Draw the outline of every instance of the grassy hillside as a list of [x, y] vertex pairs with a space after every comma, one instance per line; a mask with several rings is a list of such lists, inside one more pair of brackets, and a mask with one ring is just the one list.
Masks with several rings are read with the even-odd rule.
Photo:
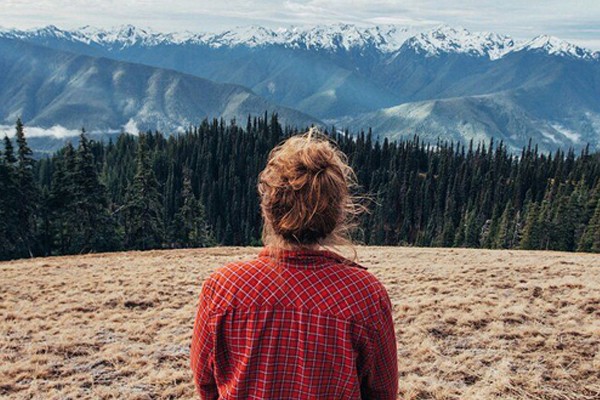
[[[400, 375], [400, 398], [404, 399], [600, 399], [600, 257], [596, 255], [548, 252], [359, 247], [359, 260], [386, 285], [394, 306]], [[137, 252], [32, 259], [0, 263], [0, 397], [10, 399], [174, 399], [195, 397], [187, 359], [197, 296], [203, 279], [214, 269], [230, 261], [251, 258], [258, 252], [258, 248], [214, 248], [208, 249]]]

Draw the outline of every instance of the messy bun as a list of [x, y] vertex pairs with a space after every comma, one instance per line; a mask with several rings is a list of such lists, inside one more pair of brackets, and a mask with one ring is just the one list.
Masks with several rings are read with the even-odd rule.
[[292, 137], [271, 151], [265, 169], [260, 173], [258, 187], [261, 200], [261, 208], [264, 221], [263, 240], [265, 245], [279, 247], [321, 245], [340, 245], [351, 244], [350, 231], [354, 226], [354, 218], [361, 209], [350, 193], [351, 189], [356, 183], [355, 174], [347, 162], [346, 156], [326, 137], [313, 128], [305, 134]]

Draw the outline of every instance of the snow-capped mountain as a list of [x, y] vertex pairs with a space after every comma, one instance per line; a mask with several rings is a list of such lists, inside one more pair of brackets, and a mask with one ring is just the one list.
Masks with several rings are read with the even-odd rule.
[[[154, 46], [164, 43], [180, 43], [181, 34], [170, 34], [156, 33], [149, 29], [138, 28], [132, 25], [122, 25], [109, 30], [96, 28], [89, 26], [85, 26], [75, 30], [63, 30], [53, 25], [51, 25], [41, 28], [26, 30], [0, 30], [0, 37], [30, 41], [38, 41], [61, 40], [89, 45], [93, 45], [110, 48], [115, 47], [125, 48], [137, 45], [148, 46]], [[192, 34], [186, 35], [184, 34], [183, 38], [189, 38]]]
[[[418, 132], [427, 137], [477, 138], [494, 136], [505, 138], [515, 149], [533, 137], [549, 149], [561, 146], [582, 146], [588, 142], [600, 148], [600, 54], [550, 36], [541, 35], [530, 40], [517, 40], [502, 34], [487, 32], [471, 32], [466, 29], [444, 25], [422, 32], [412, 27], [384, 26], [360, 27], [347, 23], [326, 26], [271, 28], [256, 26], [233, 29], [218, 33], [162, 33], [127, 25], [113, 29], [99, 29], [87, 26], [77, 30], [62, 30], [53, 26], [25, 31], [0, 29], [0, 36], [60, 51], [127, 62], [176, 71], [217, 82], [241, 85], [273, 104], [297, 110], [316, 119], [355, 130], [376, 127], [375, 134], [397, 137]], [[5, 116], [0, 106], [0, 124]]]
[[513, 48], [512, 51], [516, 52], [521, 51], [537, 51], [548, 54], [585, 60], [598, 60], [600, 57], [600, 52], [593, 52], [587, 49], [575, 45], [552, 36], [544, 35], [540, 35]]
[[455, 28], [444, 25], [432, 30], [419, 34], [408, 39], [405, 45], [417, 52], [423, 52], [429, 57], [452, 53], [472, 55], [478, 57], [487, 57], [492, 60], [498, 59], [515, 49], [516, 41], [509, 36], [486, 32], [486, 33], [471, 32], [463, 28]]
[[294, 48], [336, 50], [340, 49], [349, 50], [362, 47], [372, 46], [382, 51], [395, 51], [416, 31], [406, 27], [388, 26], [360, 28], [350, 24], [337, 24], [330, 26], [295, 27], [272, 29], [259, 26], [247, 26], [216, 33], [198, 33], [186, 32], [158, 33], [151, 30], [128, 25], [119, 26], [111, 29], [102, 29], [86, 26], [72, 31], [62, 30], [52, 25], [37, 29], [25, 30], [0, 30], [0, 36], [17, 39], [30, 39], [53, 38], [103, 46], [124, 48], [136, 45], [155, 46], [168, 44], [183, 45], [206, 45], [214, 48], [243, 46], [254, 47], [277, 45]]
[[368, 47], [372, 47], [384, 52], [393, 51], [399, 48], [405, 40], [413, 34], [414, 30], [406, 27], [388, 26], [361, 28], [354, 25], [344, 24], [337, 24], [330, 26], [300, 27], [280, 28], [275, 30], [254, 26], [232, 30], [217, 34], [207, 34], [195, 36], [189, 40], [198, 43], [205, 43], [214, 47], [229, 46], [227, 47], [243, 46], [254, 47], [274, 45], [278, 45], [290, 48], [324, 50], [334, 51], [343, 50], [348, 51]]
[[372, 47], [384, 53], [392, 53], [399, 50], [404, 44], [429, 56], [435, 56], [446, 53], [459, 53], [477, 56], [486, 56], [493, 60], [498, 59], [513, 51], [530, 50], [539, 50], [551, 55], [567, 56], [584, 59], [598, 59], [600, 52], [593, 52], [551, 36], [541, 35], [526, 41], [518, 41], [507, 35], [489, 32], [471, 32], [461, 27], [455, 28], [447, 25], [443, 25], [425, 32], [418, 32], [416, 28], [391, 25], [361, 27], [350, 24], [333, 24], [335, 25], [301, 27], [295, 26], [272, 29], [259, 26], [247, 26], [216, 33], [204, 33], [182, 32], [162, 33], [129, 25], [118, 26], [111, 29], [103, 29], [86, 26], [73, 30], [63, 30], [51, 25], [41, 28], [28, 30], [0, 29], [0, 37], [26, 40], [47, 39], [58, 39], [111, 48], [125, 48], [135, 46], [186, 45], [205, 45], [215, 48], [245, 46], [250, 47], [259, 47], [277, 45], [291, 48], [336, 51]]

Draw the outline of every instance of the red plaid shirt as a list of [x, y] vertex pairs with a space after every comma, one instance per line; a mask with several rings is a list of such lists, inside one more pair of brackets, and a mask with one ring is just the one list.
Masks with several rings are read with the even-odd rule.
[[258, 258], [252, 261], [231, 263], [215, 271], [202, 286], [191, 346], [191, 365], [197, 390], [202, 399], [396, 399], [398, 386], [397, 352], [390, 299], [383, 285], [363, 267], [329, 251], [281, 251], [275, 258], [264, 248]]

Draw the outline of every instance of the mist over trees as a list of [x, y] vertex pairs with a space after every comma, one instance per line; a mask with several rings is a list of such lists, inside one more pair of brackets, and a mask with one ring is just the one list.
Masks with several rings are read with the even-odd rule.
[[[16, 147], [9, 138], [4, 138], [0, 161], [0, 259], [134, 249], [202, 247], [216, 245], [260, 245], [261, 221], [256, 183], [269, 151], [286, 137], [298, 133], [297, 129], [281, 126], [275, 115], [249, 118], [244, 126], [219, 120], [205, 121], [182, 134], [166, 137], [158, 132], [148, 132], [135, 136], [124, 134], [107, 143], [92, 141], [83, 130], [75, 147], [69, 142], [52, 157], [35, 161], [28, 146], [23, 125], [19, 119], [16, 126]], [[583, 251], [600, 252], [600, 154], [584, 150], [578, 155], [572, 151], [544, 154], [531, 144], [518, 155], [511, 154], [502, 143], [471, 144], [466, 146], [440, 141], [434, 145], [421, 142], [418, 138], [396, 142], [374, 140], [370, 132], [353, 135], [332, 131], [330, 135], [349, 158], [361, 186], [358, 194], [368, 194], [373, 200], [369, 206], [371, 212], [362, 216], [355, 240], [366, 244]]]

